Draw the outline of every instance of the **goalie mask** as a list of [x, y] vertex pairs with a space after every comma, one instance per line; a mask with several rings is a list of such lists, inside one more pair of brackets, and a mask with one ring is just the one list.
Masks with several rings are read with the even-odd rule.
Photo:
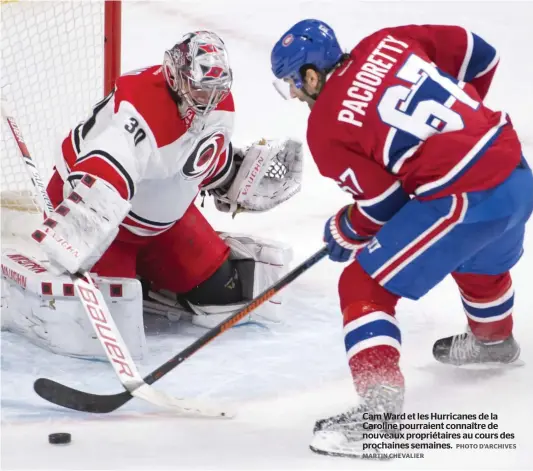
[[163, 69], [166, 81], [171, 90], [198, 114], [203, 115], [211, 111], [228, 96], [232, 83], [232, 71], [229, 64], [228, 55], [224, 44], [220, 37], [213, 32], [205, 31], [197, 31], [186, 35], [175, 45], [171, 49], [166, 51], [163, 64]]

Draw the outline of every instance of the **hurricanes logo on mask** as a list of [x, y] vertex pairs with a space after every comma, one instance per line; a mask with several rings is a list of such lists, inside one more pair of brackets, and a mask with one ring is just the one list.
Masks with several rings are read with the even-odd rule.
[[213, 66], [203, 74], [205, 75], [203, 76], [210, 78], [217, 78], [221, 77], [224, 73], [224, 69], [221, 67], [217, 66]]
[[198, 47], [200, 53], [205, 53], [209, 54], [212, 53], [216, 53], [220, 52], [219, 48], [216, 45], [212, 44], [204, 43], [206, 44], [200, 44]]
[[225, 72], [224, 68], [219, 65], [212, 64], [208, 61], [203, 61], [202, 56], [213, 54], [220, 54], [221, 50], [217, 46], [213, 44], [200, 44], [198, 47], [198, 51], [199, 63], [202, 71], [205, 78], [214, 78], [212, 79], [220, 78]]
[[217, 131], [199, 140], [183, 166], [181, 172], [184, 177], [188, 180], [204, 178], [212, 171], [217, 161], [218, 156], [224, 147], [225, 137], [223, 133]]

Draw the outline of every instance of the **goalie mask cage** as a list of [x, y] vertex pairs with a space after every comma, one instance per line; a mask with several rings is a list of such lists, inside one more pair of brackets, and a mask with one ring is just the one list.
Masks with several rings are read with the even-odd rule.
[[[104, 0], [51, 1], [35, 0], [2, 0], [0, 5], [1, 29], [1, 55], [0, 70], [2, 99], [7, 101], [43, 180], [49, 182], [60, 148], [60, 144], [71, 128], [91, 114], [93, 106], [112, 90], [116, 78], [120, 73], [121, 21], [121, 2]], [[6, 120], [2, 116], [1, 161], [1, 179], [2, 235], [24, 235], [34, 229], [25, 221], [30, 213], [39, 213], [32, 184]]]

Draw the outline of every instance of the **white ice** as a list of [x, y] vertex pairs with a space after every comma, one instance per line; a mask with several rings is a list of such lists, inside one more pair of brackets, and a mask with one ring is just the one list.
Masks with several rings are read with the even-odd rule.
[[[532, 291], [533, 235], [530, 223], [524, 257], [513, 271], [516, 290], [515, 333], [522, 346], [525, 366], [499, 370], [467, 371], [436, 364], [430, 352], [435, 339], [463, 331], [465, 322], [456, 288], [448, 279], [418, 302], [400, 301], [397, 314], [403, 333], [402, 365], [407, 385], [406, 412], [432, 412], [497, 413], [500, 430], [516, 434], [517, 450], [469, 450], [425, 451], [425, 458], [382, 462], [364, 462], [315, 455], [307, 449], [315, 420], [341, 411], [356, 401], [345, 360], [336, 285], [342, 266], [324, 260], [286, 289], [287, 303], [284, 323], [266, 328], [254, 324], [229, 330], [156, 384], [159, 388], [178, 396], [223, 401], [236, 405], [239, 415], [233, 420], [180, 419], [135, 400], [112, 414], [97, 416], [60, 409], [40, 399], [31, 388], [36, 377], [48, 377], [88, 392], [119, 393], [120, 387], [109, 365], [66, 358], [41, 351], [13, 334], [2, 333], [2, 469], [262, 469], [531, 469], [533, 463], [531, 441], [533, 373], [533, 295]], [[501, 63], [488, 98], [489, 106], [508, 111], [523, 141], [526, 156], [533, 162], [533, 133], [530, 116], [533, 109], [532, 6], [529, 2], [375, 2], [308, 0], [249, 2], [240, 0], [185, 0], [153, 3], [125, 3], [123, 15], [123, 71], [161, 62], [162, 54], [182, 33], [195, 29], [214, 29], [226, 40], [235, 72], [234, 94], [237, 108], [235, 144], [243, 144], [261, 137], [297, 136], [304, 139], [307, 110], [302, 104], [283, 102], [272, 87], [269, 62], [271, 46], [292, 23], [305, 17], [319, 17], [334, 26], [345, 49], [378, 28], [409, 23], [461, 24], [486, 38], [500, 50]], [[303, 191], [290, 202], [266, 215], [238, 215], [235, 220], [216, 212], [209, 201], [204, 212], [218, 230], [256, 233], [293, 244], [296, 264], [320, 247], [323, 221], [349, 200], [333, 182], [322, 179], [308, 154]], [[204, 331], [185, 323], [171, 325], [152, 317], [148, 326], [150, 355], [139, 367], [145, 374], [193, 341]], [[47, 434], [66, 430], [74, 436], [71, 445], [61, 447], [48, 445]]]

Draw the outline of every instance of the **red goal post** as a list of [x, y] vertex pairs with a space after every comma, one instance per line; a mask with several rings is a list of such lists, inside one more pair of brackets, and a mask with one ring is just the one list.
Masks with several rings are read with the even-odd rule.
[[121, 65], [121, 30], [122, 23], [121, 19], [122, 11], [122, 4], [120, 0], [105, 0], [104, 15], [104, 95], [110, 93], [114, 87], [116, 78], [120, 75]]

